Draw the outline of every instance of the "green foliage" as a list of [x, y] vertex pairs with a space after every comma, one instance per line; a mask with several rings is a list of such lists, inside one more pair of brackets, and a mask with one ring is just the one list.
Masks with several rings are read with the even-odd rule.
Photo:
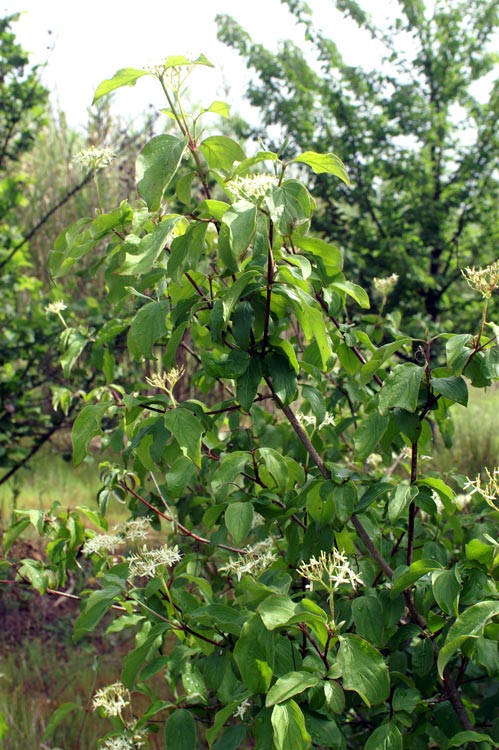
[[[308, 178], [298, 179], [296, 162], [347, 190], [346, 168], [337, 156], [306, 150], [296, 160], [268, 150], [249, 156], [227, 135], [201, 139], [197, 117], [187, 113], [181, 97], [185, 77], [195, 65], [182, 57], [149, 71], [122, 71], [99, 87], [97, 97], [149, 75], [158, 80], [177, 131], [145, 145], [136, 162], [140, 196], [112, 209], [100, 203], [97, 218], [82, 220], [58, 236], [50, 268], [62, 277], [104, 241], [108, 250], [102, 259], [110, 316], [92, 336], [113, 354], [125, 343], [141, 369], [124, 384], [114, 383], [104, 357], [80, 366], [100, 367], [107, 384], [89, 392], [73, 428], [74, 462], [86, 457], [93, 439], [107, 436], [121, 455], [121, 464], [102, 463], [98, 512], [82, 511], [98, 530], [86, 529], [78, 512], [18, 513], [6, 534], [5, 550], [30, 526], [47, 538], [47, 563], [24, 560], [14, 566], [18, 577], [44, 593], [65, 585], [67, 573], [84, 557], [93, 568], [75, 625], [75, 639], [88, 638], [105, 619], [115, 617], [107, 633], [131, 629], [137, 638], [124, 659], [121, 680], [95, 696], [94, 703], [115, 722], [102, 747], [142, 747], [148, 732], [162, 735], [166, 748], [257, 748], [261, 750], [449, 747], [476, 742], [490, 748], [498, 741], [498, 521], [499, 468], [467, 482], [434, 474], [424, 460], [439, 429], [445, 435], [454, 404], [466, 405], [468, 381], [485, 388], [496, 378], [497, 342], [485, 332], [491, 295], [499, 286], [499, 269], [487, 267], [482, 319], [478, 330], [416, 340], [399, 330], [400, 315], [370, 314], [368, 292], [344, 276], [340, 250], [309, 234], [316, 206]], [[104, 515], [113, 501], [128, 502], [130, 519], [109, 530]], [[139, 694], [149, 700], [145, 711], [133, 710]], [[441, 365], [441, 338], [447, 342], [447, 361]], [[356, 3], [342, 5], [358, 14]]]
[[[449, 329], [475, 312], [474, 302], [463, 287], [460, 269], [467, 265], [483, 265], [495, 260], [498, 228], [498, 146], [496, 122], [499, 111], [497, 59], [492, 43], [499, 24], [498, 6], [496, 0], [446, 0], [393, 3], [388, 21], [378, 28], [370, 17], [370, 2], [338, 2], [331, 12], [344, 17], [359, 30], [359, 39], [372, 37], [379, 65], [370, 70], [345, 62], [340, 52], [340, 23], [337, 36], [329, 38], [315, 25], [311, 9], [301, 0], [282, 0], [293, 18], [303, 28], [303, 43], [281, 42], [275, 54], [256, 42], [230, 17], [218, 16], [218, 37], [241, 55], [253, 74], [247, 92], [248, 101], [260, 111], [258, 127], [236, 124], [244, 137], [260, 138], [270, 152], [285, 142], [284, 154], [312, 167], [314, 174], [305, 176], [320, 209], [314, 216], [314, 229], [345, 250], [346, 266], [364, 286], [371, 286], [374, 278], [397, 273], [396, 295], [382, 298], [381, 307], [396, 308], [410, 318], [410, 330], [424, 336], [426, 326], [443, 323]], [[352, 188], [339, 188], [322, 174], [328, 156], [316, 157], [310, 149], [320, 153], [332, 150], [340, 154], [347, 165]], [[269, 126], [273, 126], [276, 143], [268, 135]]]

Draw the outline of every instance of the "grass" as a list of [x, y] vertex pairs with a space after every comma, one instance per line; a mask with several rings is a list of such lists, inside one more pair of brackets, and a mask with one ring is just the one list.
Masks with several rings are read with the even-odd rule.
[[499, 407], [499, 388], [491, 388], [486, 391], [471, 389], [469, 403], [467, 409], [458, 405], [453, 407], [452, 414], [455, 426], [452, 446], [449, 450], [440, 444], [435, 454], [435, 468], [444, 473], [456, 473], [473, 478], [482, 473], [485, 466], [491, 469], [499, 464], [499, 434], [497, 418]]
[[58, 500], [63, 504], [72, 507], [79, 504], [88, 504], [95, 496], [99, 487], [98, 466], [97, 462], [90, 464], [83, 464], [75, 469], [70, 462], [66, 461], [61, 454], [46, 449], [37, 454], [27, 466], [22, 468], [9, 480], [0, 486], [0, 506], [4, 512], [9, 511], [12, 507], [25, 508], [49, 508], [53, 501]]

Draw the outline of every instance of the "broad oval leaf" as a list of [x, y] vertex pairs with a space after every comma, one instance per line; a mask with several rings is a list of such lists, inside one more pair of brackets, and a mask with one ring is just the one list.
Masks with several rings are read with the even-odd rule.
[[117, 71], [111, 79], [106, 79], [100, 83], [95, 92], [92, 104], [95, 104], [99, 99], [117, 89], [126, 86], [134, 86], [138, 79], [150, 74], [148, 71], [131, 68], [124, 68]]
[[291, 163], [296, 162], [305, 164], [311, 167], [316, 174], [321, 174], [325, 173], [334, 175], [340, 178], [345, 184], [350, 185], [349, 177], [345, 166], [341, 159], [333, 153], [329, 153], [323, 154], [311, 151], [306, 151], [293, 159]]
[[445, 643], [440, 652], [438, 659], [438, 670], [441, 677], [446, 666], [454, 654], [468, 638], [476, 638], [480, 636], [489, 620], [499, 615], [499, 602], [490, 600], [476, 603], [464, 611], [456, 620], [448, 631]]
[[311, 742], [311, 738], [306, 728], [304, 716], [300, 708], [292, 699], [285, 703], [274, 706], [271, 719], [273, 730], [274, 744], [275, 750], [307, 750], [310, 746]]
[[403, 742], [402, 735], [396, 724], [393, 722], [389, 722], [377, 728], [370, 736], [364, 746], [364, 750], [403, 750]]
[[144, 199], [152, 212], [159, 209], [164, 191], [175, 175], [180, 164], [187, 144], [186, 138], [181, 139], [169, 134], [161, 134], [151, 139], [143, 148], [136, 161], [136, 171], [137, 187], [140, 194]]
[[294, 696], [303, 692], [307, 689], [316, 685], [320, 682], [320, 678], [308, 672], [298, 671], [289, 673], [278, 679], [269, 691], [267, 695], [265, 705], [270, 707], [283, 702]]
[[396, 407], [402, 408], [413, 413], [416, 409], [421, 381], [424, 373], [424, 368], [412, 363], [397, 365], [392, 371], [384, 383], [379, 396], [379, 409], [381, 414], [386, 414], [389, 409]]
[[195, 721], [190, 711], [186, 709], [180, 709], [176, 708], [171, 714], [165, 724], [165, 741], [167, 750], [194, 750], [197, 746], [197, 735]]
[[390, 685], [388, 669], [380, 652], [365, 640], [354, 634], [346, 634], [339, 637], [340, 646], [338, 652], [338, 662], [341, 668], [343, 689], [357, 692], [368, 707], [384, 702], [389, 695]]

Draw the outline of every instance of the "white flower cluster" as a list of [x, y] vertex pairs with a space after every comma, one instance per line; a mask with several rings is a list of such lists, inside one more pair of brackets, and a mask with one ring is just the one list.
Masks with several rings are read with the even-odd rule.
[[244, 548], [243, 553], [239, 555], [237, 559], [229, 561], [226, 565], [222, 566], [219, 570], [236, 575], [239, 582], [244, 574], [249, 574], [256, 576], [262, 573], [277, 559], [277, 555], [272, 550], [274, 543], [273, 538], [269, 537], [264, 540], [248, 546]]
[[56, 314], [58, 315], [67, 308], [66, 304], [62, 301], [56, 301], [48, 304], [45, 308], [45, 314]]
[[498, 510], [499, 492], [499, 467], [493, 468], [492, 473], [486, 466], [484, 470], [486, 474], [487, 480], [484, 484], [479, 474], [473, 481], [467, 477], [467, 481], [463, 488], [470, 498], [474, 494], [479, 494], [494, 510]]
[[173, 367], [167, 372], [152, 374], [150, 378], [146, 376], [146, 382], [153, 387], [163, 390], [169, 394], [185, 373], [185, 369], [182, 365], [181, 367]]
[[127, 542], [131, 542], [147, 538], [150, 530], [150, 519], [147, 517], [139, 517], [126, 522], [113, 525], [113, 534], [98, 534], [87, 540], [83, 546], [82, 551], [84, 555], [88, 556], [94, 553], [102, 553], [107, 552], [114, 554], [117, 547], [123, 545]]
[[94, 146], [89, 146], [91, 147], [79, 151], [73, 158], [74, 163], [83, 170], [93, 171], [96, 172], [108, 166], [116, 156], [116, 152], [111, 147], [106, 147], [98, 148]]
[[139, 577], [144, 577], [153, 578], [158, 568], [162, 566], [170, 567], [181, 560], [182, 554], [179, 550], [177, 545], [170, 547], [167, 545], [157, 548], [149, 549], [144, 545], [143, 550], [137, 554], [130, 555], [128, 559], [129, 563], [129, 580]]
[[102, 553], [107, 552], [114, 554], [116, 548], [124, 544], [125, 539], [115, 534], [97, 534], [86, 541], [82, 548], [82, 552], [86, 557], [94, 553]]
[[344, 584], [347, 584], [355, 590], [358, 585], [363, 585], [362, 579], [352, 568], [346, 555], [334, 548], [332, 553], [321, 552], [319, 559], [312, 557], [308, 563], [302, 562], [297, 571], [302, 577], [308, 579], [310, 583], [310, 590], [313, 590], [314, 582], [328, 591], [334, 591]]
[[116, 533], [124, 535], [127, 541], [134, 541], [142, 539], [146, 539], [149, 535], [150, 529], [150, 519], [147, 517], [139, 517], [120, 524], [116, 524], [113, 529]]
[[102, 746], [106, 750], [137, 750], [145, 746], [145, 733], [137, 731], [132, 731], [126, 733], [108, 738]]
[[398, 274], [394, 273], [387, 277], [383, 278], [379, 278], [375, 277], [373, 280], [373, 285], [375, 290], [378, 295], [384, 299], [386, 299], [393, 290], [398, 282], [399, 278]]
[[495, 289], [499, 287], [499, 260], [485, 267], [477, 269], [470, 267], [465, 268], [462, 273], [467, 283], [473, 290], [477, 292], [485, 299], [489, 299]]
[[121, 716], [122, 711], [130, 705], [130, 694], [127, 688], [121, 682], [117, 682], [100, 689], [94, 694], [92, 705], [93, 711], [101, 707], [105, 715], [109, 717], [114, 716]]
[[335, 424], [334, 416], [330, 413], [326, 411], [324, 418], [321, 423], [317, 426], [317, 417], [312, 414], [307, 414], [297, 413], [297, 418], [299, 422], [306, 425], [311, 426], [315, 429], [317, 428], [320, 429], [326, 426]]
[[239, 705], [233, 713], [233, 716], [242, 720], [244, 719], [245, 714], [247, 710], [251, 705], [250, 699], [246, 699]]
[[234, 197], [234, 200], [242, 200], [255, 201], [269, 194], [272, 189], [278, 185], [277, 179], [274, 175], [268, 174], [257, 174], [252, 176], [240, 177], [238, 176], [228, 182], [227, 187]]

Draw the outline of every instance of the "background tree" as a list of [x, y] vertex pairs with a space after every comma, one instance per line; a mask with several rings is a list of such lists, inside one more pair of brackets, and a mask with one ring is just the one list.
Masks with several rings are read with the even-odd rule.
[[[412, 317], [421, 315], [425, 324], [443, 319], [450, 321], [465, 310], [469, 297], [460, 281], [462, 266], [491, 262], [497, 257], [498, 215], [498, 145], [499, 83], [495, 75], [496, 58], [488, 45], [498, 27], [498, 0], [438, 0], [433, 4], [418, 0], [399, 0], [396, 13], [386, 28], [376, 28], [363, 6], [353, 0], [338, 0], [335, 7], [384, 48], [383, 62], [375, 71], [344, 63], [336, 42], [314, 27], [311, 11], [302, 0], [282, 0], [304, 29], [306, 45], [298, 46], [289, 41], [282, 42], [275, 55], [257, 43], [229, 16], [218, 17], [220, 39], [238, 51], [257, 74], [246, 92], [250, 102], [261, 111], [261, 127], [246, 128], [245, 135], [264, 136], [271, 125], [280, 125], [280, 135], [267, 145], [277, 150], [287, 138], [286, 154], [305, 148], [339, 153], [349, 167], [353, 187], [338, 190], [322, 175], [313, 176], [312, 187], [320, 208], [315, 229], [344, 248], [348, 265], [359, 275], [361, 283], [368, 284], [373, 277], [397, 272], [399, 309]], [[458, 285], [459, 305], [452, 303], [449, 291]]]
[[[133, 177], [130, 154], [142, 140], [152, 135], [153, 119], [147, 118], [137, 126], [126, 126], [110, 117], [108, 104], [99, 107], [91, 114], [83, 135], [69, 128], [62, 113], [56, 116], [48, 107], [48, 93], [39, 82], [37, 68], [29, 66], [28, 56], [17, 42], [12, 28], [18, 18], [14, 15], [1, 19], [0, 94], [0, 288], [3, 302], [0, 317], [3, 335], [0, 366], [0, 485], [8, 480], [59, 431], [69, 426], [68, 415], [80, 406], [78, 392], [96, 381], [95, 371], [74, 367], [78, 355], [92, 347], [92, 330], [102, 322], [100, 306], [102, 294], [95, 294], [101, 256], [96, 254], [82, 265], [64, 294], [74, 302], [72, 314], [67, 316], [64, 373], [57, 358], [61, 322], [56, 315], [47, 315], [45, 309], [50, 302], [61, 302], [64, 295], [54, 286], [47, 271], [47, 255], [62, 228], [83, 214], [94, 210], [95, 192], [91, 172], [80, 169], [71, 159], [82, 147], [102, 146], [104, 142], [112, 142], [118, 157], [100, 181], [100, 192], [114, 203], [122, 192], [130, 193]], [[100, 363], [104, 354], [102, 347], [94, 355]], [[108, 375], [111, 366], [108, 356]]]

